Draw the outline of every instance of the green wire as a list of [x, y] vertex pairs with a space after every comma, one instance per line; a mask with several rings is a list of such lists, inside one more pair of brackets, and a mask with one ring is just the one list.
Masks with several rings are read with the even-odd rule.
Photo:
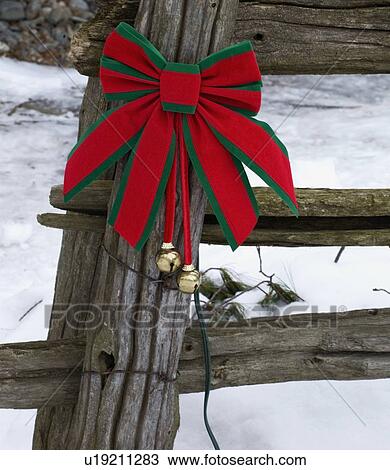
[[195, 308], [199, 322], [202, 341], [202, 348], [204, 360], [205, 370], [205, 387], [203, 409], [203, 416], [204, 422], [207, 432], [215, 450], [221, 450], [218, 443], [209, 424], [207, 411], [211, 385], [211, 358], [210, 354], [208, 336], [206, 323], [202, 312], [202, 308], [200, 304], [199, 291], [197, 290], [194, 294]]

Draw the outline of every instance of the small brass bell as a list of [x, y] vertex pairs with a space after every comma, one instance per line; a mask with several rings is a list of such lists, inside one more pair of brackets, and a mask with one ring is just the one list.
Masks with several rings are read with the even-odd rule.
[[184, 265], [181, 271], [178, 275], [177, 282], [179, 289], [182, 293], [192, 294], [199, 288], [201, 281], [201, 277], [199, 271], [195, 269], [195, 267], [191, 264], [189, 265]]
[[172, 273], [179, 269], [182, 264], [181, 259], [180, 253], [176, 250], [173, 244], [169, 243], [163, 243], [161, 248], [156, 257], [156, 263], [160, 272], [165, 273]]

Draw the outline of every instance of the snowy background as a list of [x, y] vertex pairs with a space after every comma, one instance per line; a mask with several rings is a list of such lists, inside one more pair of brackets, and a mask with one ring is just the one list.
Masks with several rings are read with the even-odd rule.
[[[62, 182], [65, 159], [77, 136], [77, 115], [86, 79], [71, 70], [19, 62], [3, 58], [0, 62], [0, 343], [45, 339], [44, 306], [52, 301], [56, 268], [62, 232], [38, 226], [36, 213], [52, 210], [48, 203], [49, 187]], [[390, 187], [389, 142], [388, 135], [390, 112], [390, 77], [384, 76], [264, 77], [262, 118], [274, 128], [288, 147], [296, 186], [303, 187], [381, 188]], [[213, 391], [210, 402], [210, 422], [223, 449], [390, 449], [390, 380], [346, 382], [303, 382], [242, 387]], [[390, 248], [347, 248], [337, 265], [333, 261], [339, 248], [262, 248], [263, 271], [275, 274], [294, 289], [309, 304], [328, 312], [332, 306], [344, 306], [349, 309], [390, 306], [390, 295], [371, 291], [375, 287], [390, 288]], [[176, 442], [176, 449], [208, 449], [210, 445], [202, 420], [202, 394], [181, 395], [181, 423]], [[233, 254], [228, 247], [201, 246], [202, 269], [212, 266], [231, 267], [249, 282], [258, 283], [258, 260], [255, 248], [241, 247]], [[31, 449], [35, 410], [0, 410], [0, 449]], [[248, 305], [259, 300], [258, 294], [251, 293], [242, 298]], [[38, 301], [43, 301], [23, 318], [24, 313]], [[252, 185], [262, 185], [256, 176], [251, 175]]]

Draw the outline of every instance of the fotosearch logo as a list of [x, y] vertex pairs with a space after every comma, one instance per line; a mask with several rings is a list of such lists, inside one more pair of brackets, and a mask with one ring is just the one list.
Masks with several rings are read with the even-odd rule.
[[[177, 304], [160, 306], [145, 304], [138, 304], [130, 306], [122, 304], [92, 304], [81, 303], [77, 304], [63, 304], [45, 305], [45, 328], [59, 326], [79, 330], [93, 330], [104, 325], [114, 331], [119, 325], [134, 329], [153, 329], [158, 326], [166, 328], [177, 328], [190, 327], [198, 321], [193, 304], [188, 308], [185, 304], [180, 308]], [[328, 311], [323, 313], [317, 305], [292, 305], [281, 308], [276, 306], [270, 311], [256, 304], [243, 304], [248, 316], [244, 316], [238, 319], [234, 316], [228, 317], [216, 309], [203, 309], [202, 313], [210, 329], [215, 328], [226, 328], [239, 325], [240, 328], [290, 328], [311, 329], [320, 327], [337, 328], [340, 319], [349, 313], [345, 305], [330, 305]]]

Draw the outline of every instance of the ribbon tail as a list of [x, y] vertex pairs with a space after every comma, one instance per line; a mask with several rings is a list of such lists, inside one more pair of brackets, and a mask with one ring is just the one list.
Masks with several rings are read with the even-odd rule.
[[269, 126], [265, 123], [245, 116], [205, 99], [201, 99], [198, 108], [199, 114], [204, 118], [216, 137], [225, 148], [260, 177], [274, 190], [290, 209], [293, 214], [298, 215], [297, 204], [287, 150]]
[[175, 151], [175, 136], [173, 128], [173, 119], [171, 113], [165, 113], [158, 104], [154, 110], [126, 164], [121, 180], [119, 189], [111, 211], [108, 221], [121, 236], [126, 239], [131, 246], [138, 250], [142, 249], [152, 230], [164, 193], [171, 170]]
[[68, 201], [102, 173], [132, 149], [157, 99], [157, 93], [143, 97], [138, 100], [107, 112], [102, 115], [100, 119], [87, 129], [69, 155], [65, 170], [64, 185], [64, 200]]
[[247, 179], [246, 175], [240, 162], [235, 159], [224, 147], [212, 132], [203, 118], [193, 114], [193, 116], [183, 116], [183, 131], [186, 145], [192, 164], [205, 191], [218, 221], [230, 246], [234, 250], [244, 241], [253, 229], [257, 221], [259, 213], [255, 197]]

